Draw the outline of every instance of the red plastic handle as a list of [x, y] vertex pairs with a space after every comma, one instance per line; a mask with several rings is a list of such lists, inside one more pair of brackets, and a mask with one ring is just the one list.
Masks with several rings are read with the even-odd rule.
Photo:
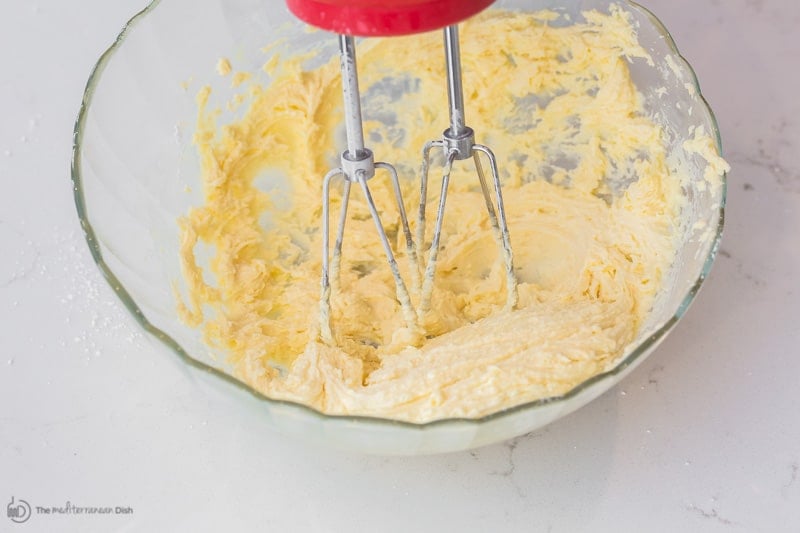
[[305, 22], [319, 28], [341, 34], [360, 36], [392, 36], [410, 34], [434, 30], [455, 24], [481, 11], [492, 4], [495, 0], [286, 0], [287, 6], [294, 15]]

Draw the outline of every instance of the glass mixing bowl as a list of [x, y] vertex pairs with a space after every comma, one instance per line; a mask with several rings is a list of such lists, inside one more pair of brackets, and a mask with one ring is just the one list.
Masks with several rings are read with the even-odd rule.
[[[291, 51], [326, 45], [334, 55], [336, 40], [326, 32], [308, 32], [290, 15], [281, 0], [156, 0], [129, 22], [112, 46], [102, 55], [88, 81], [75, 129], [72, 176], [78, 213], [92, 255], [107, 280], [138, 322], [183, 362], [205, 372], [198, 374], [247, 409], [257, 409], [278, 430], [327, 445], [381, 454], [419, 454], [461, 450], [486, 445], [534, 430], [580, 408], [616, 384], [651, 353], [687, 310], [712, 265], [721, 234], [726, 189], [690, 185], [686, 192], [691, 204], [682, 215], [688, 231], [654, 308], [639, 334], [614, 367], [583, 382], [565, 394], [520, 405], [477, 419], [448, 419], [418, 424], [368, 417], [324, 415], [305, 406], [263, 397], [232, 378], [222, 355], [205, 345], [200, 331], [179, 321], [172, 289], [181, 285], [178, 217], [202, 202], [199, 162], [191, 141], [198, 109], [194, 97], [200, 85], [209, 84], [221, 102], [231, 96], [230, 79], [214, 75], [213, 68], [219, 57], [230, 57], [240, 69], [252, 72], [260, 83], [269, 82], [269, 75], [260, 68], [266, 58], [261, 49], [281, 35]], [[713, 114], [703, 98], [691, 67], [679, 54], [667, 30], [649, 11], [632, 2], [618, 2], [636, 21], [640, 43], [653, 56], [654, 66], [635, 59], [630, 66], [634, 81], [644, 97], [646, 107], [663, 126], [670, 153], [681, 153], [690, 127], [702, 127], [712, 135], [720, 152], [719, 133]], [[582, 10], [609, 11], [608, 0], [509, 0], [498, 2], [499, 7], [528, 10], [552, 9], [570, 14], [572, 20], [580, 20]], [[694, 184], [701, 184], [706, 162], [699, 156], [683, 153]], [[220, 118], [221, 124], [237, 117], [233, 110]]]

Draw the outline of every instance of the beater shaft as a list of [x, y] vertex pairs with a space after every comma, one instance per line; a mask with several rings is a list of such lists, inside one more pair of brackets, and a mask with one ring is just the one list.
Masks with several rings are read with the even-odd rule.
[[464, 111], [465, 107], [464, 103], [460, 57], [460, 47], [457, 26], [449, 26], [444, 29], [444, 42], [446, 61], [446, 65], [448, 84], [448, 95], [450, 114], [450, 130], [454, 136], [462, 135], [467, 129], [465, 121]]
[[363, 127], [356, 59], [355, 42], [353, 36], [339, 35], [341, 76], [343, 88], [345, 123], [347, 142], [347, 150], [353, 159], [357, 159], [362, 153], [365, 148], [364, 144]]

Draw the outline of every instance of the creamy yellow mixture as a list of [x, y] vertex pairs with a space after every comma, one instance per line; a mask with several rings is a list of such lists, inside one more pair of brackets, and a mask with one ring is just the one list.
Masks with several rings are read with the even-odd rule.
[[[207, 109], [209, 90], [203, 90], [196, 142], [202, 161], [205, 203], [180, 220], [182, 267], [188, 291], [178, 304], [183, 320], [203, 329], [207, 343], [225, 352], [237, 377], [269, 397], [298, 401], [326, 413], [368, 415], [420, 422], [449, 417], [478, 417], [534, 399], [561, 394], [614, 364], [636, 335], [652, 304], [677, 247], [682, 178], [667, 166], [662, 130], [642, 112], [642, 98], [630, 80], [629, 63], [635, 57], [649, 62], [624, 11], [613, 8], [610, 14], [587, 12], [583, 22], [556, 28], [554, 13], [523, 14], [491, 11], [461, 25], [467, 123], [498, 156], [519, 289], [518, 309], [504, 310], [507, 280], [471, 162], [457, 162], [452, 176], [430, 314], [420, 317], [422, 336], [411, 334], [406, 327], [383, 250], [361, 194], [354, 187], [345, 232], [341, 270], [331, 298], [335, 346], [319, 342], [321, 182], [344, 147], [338, 57], [316, 70], [302, 70], [303, 58], [274, 58], [268, 65], [273, 77], [268, 86], [252, 85], [246, 98], [250, 108], [240, 121], [218, 129], [215, 112]], [[449, 123], [441, 33], [362, 41], [358, 49], [367, 141], [377, 158], [397, 165], [413, 227], [418, 200], [420, 154], [424, 141], [438, 139]], [[381, 172], [369, 182], [415, 306], [419, 302], [389, 181]], [[426, 245], [430, 244], [441, 174], [441, 162], [431, 170]], [[333, 239], [341, 193], [336, 185], [331, 213]], [[209, 269], [203, 269], [196, 255], [201, 248], [210, 252]], [[281, 185], [264, 187], [267, 175]], [[230, 73], [227, 61], [219, 72]]]

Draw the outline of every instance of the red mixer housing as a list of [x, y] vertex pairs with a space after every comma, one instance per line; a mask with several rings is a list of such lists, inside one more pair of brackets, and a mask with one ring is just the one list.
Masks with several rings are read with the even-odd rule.
[[453, 25], [480, 12], [492, 4], [495, 0], [286, 0], [287, 6], [296, 17], [309, 24], [319, 28], [340, 34], [366, 37], [371, 36], [393, 36], [411, 34], [434, 30]]

